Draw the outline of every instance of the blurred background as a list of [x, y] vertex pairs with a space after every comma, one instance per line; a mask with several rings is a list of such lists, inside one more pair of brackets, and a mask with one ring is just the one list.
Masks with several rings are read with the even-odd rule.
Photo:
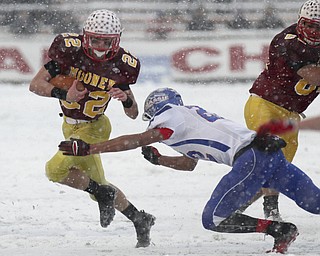
[[[120, 18], [125, 29], [126, 38], [157, 40], [172, 40], [184, 38], [188, 39], [199, 38], [212, 38], [220, 36], [226, 36], [231, 37], [239, 34], [237, 30], [241, 30], [241, 34], [252, 34], [252, 30], [263, 29], [268, 30], [284, 27], [296, 21], [299, 9], [304, 1], [292, 0], [265, 1], [257, 0], [165, 0], [160, 1], [144, 0], [109, 0], [101, 1], [79, 0], [75, 1], [49, 0], [2, 0], [0, 6], [0, 23], [2, 37], [8, 33], [15, 35], [46, 34], [56, 34], [68, 31], [81, 32], [83, 22], [91, 11], [104, 8], [115, 12]], [[263, 37], [263, 32], [258, 34]]]
[[268, 57], [268, 46], [273, 37], [286, 27], [296, 22], [299, 10], [304, 1], [292, 0], [265, 1], [255, 0], [165, 0], [158, 1], [146, 0], [107, 0], [101, 1], [79, 0], [74, 1], [50, 0], [1, 0], [0, 7], [0, 82], [13, 82], [18, 83], [30, 81], [40, 67], [47, 61], [46, 52], [54, 37], [58, 34], [67, 32], [82, 33], [83, 23], [91, 12], [98, 9], [107, 9], [116, 13], [121, 20], [124, 30], [121, 40], [121, 45], [141, 60], [142, 66], [139, 82], [176, 82], [209, 83], [216, 81], [246, 81], [255, 79], [264, 67]]
[[[75, 1], [41, 0], [0, 0], [0, 138], [2, 154], [0, 154], [2, 195], [0, 201], [0, 256], [151, 256], [179, 255], [190, 256], [218, 256], [222, 255], [239, 256], [260, 256], [272, 246], [273, 240], [270, 236], [251, 234], [220, 234], [209, 232], [201, 226], [201, 211], [213, 188], [229, 167], [203, 161], [199, 163], [197, 171], [185, 173], [170, 171], [143, 161], [139, 150], [106, 154], [101, 156], [106, 166], [107, 178], [124, 190], [128, 197], [140, 207], [156, 215], [157, 221], [152, 234], [152, 245], [147, 250], [134, 248], [135, 235], [130, 223], [120, 214], [116, 214], [116, 220], [107, 230], [101, 230], [97, 218], [97, 207], [78, 191], [46, 181], [43, 164], [56, 152], [58, 143], [62, 139], [60, 109], [57, 99], [36, 96], [28, 90], [28, 85], [36, 73], [47, 60], [47, 50], [56, 34], [68, 32], [81, 33], [83, 23], [91, 12], [98, 9], [108, 9], [114, 11], [121, 20], [124, 29], [120, 45], [139, 58], [142, 64], [138, 82], [132, 86], [141, 113], [145, 97], [153, 90], [159, 87], [172, 87], [178, 90], [187, 104], [199, 104], [223, 116], [244, 124], [243, 107], [249, 95], [249, 89], [267, 62], [269, 44], [273, 37], [286, 27], [297, 21], [299, 9], [305, 0], [275, 0], [271, 1], [255, 0], [158, 0], [104, 0], [99, 1], [79, 0]], [[301, 234], [290, 249], [290, 255], [320, 256], [319, 233], [319, 216], [309, 214], [296, 207], [292, 201], [283, 196], [280, 199], [280, 208], [284, 219], [297, 224]], [[301, 132], [298, 151], [295, 162], [313, 178], [316, 183], [320, 184], [319, 134]], [[143, 131], [146, 125], [139, 119], [118, 118], [124, 115], [118, 101], [111, 101], [106, 112], [113, 125], [112, 136]], [[258, 202], [248, 209], [255, 216], [262, 216], [262, 202]], [[314, 102], [306, 112], [306, 116], [319, 114], [320, 102]], [[169, 148], [159, 146], [160, 152], [172, 153]]]

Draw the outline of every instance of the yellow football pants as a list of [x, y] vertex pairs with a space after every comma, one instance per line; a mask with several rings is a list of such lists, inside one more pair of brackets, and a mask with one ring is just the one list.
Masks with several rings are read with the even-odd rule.
[[[105, 184], [109, 183], [105, 180], [104, 172], [99, 154], [84, 156], [64, 156], [60, 150], [46, 163], [46, 174], [49, 180], [55, 182], [59, 182], [68, 176], [70, 168], [75, 167], [79, 169], [84, 171], [91, 179], [101, 184]], [[65, 139], [75, 138], [80, 139], [90, 144], [101, 142], [109, 139], [111, 131], [111, 125], [109, 119], [103, 114], [98, 120], [90, 123], [73, 124], [69, 124], [64, 121], [62, 127], [63, 132]]]
[[[252, 130], [258, 130], [259, 126], [273, 119], [290, 119], [296, 121], [300, 121], [300, 116], [298, 113], [289, 111], [260, 97], [251, 95], [245, 105], [244, 114], [246, 123], [248, 128]], [[288, 161], [292, 162], [292, 161], [297, 150], [298, 144], [298, 131], [293, 131], [295, 132], [286, 133], [280, 136], [282, 138], [286, 141], [287, 145], [286, 147], [282, 149], [285, 156]]]

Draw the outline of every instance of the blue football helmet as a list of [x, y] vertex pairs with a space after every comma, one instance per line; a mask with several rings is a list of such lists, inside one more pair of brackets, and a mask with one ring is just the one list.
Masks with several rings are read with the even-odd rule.
[[149, 121], [155, 114], [157, 112], [161, 109], [167, 104], [170, 103], [176, 105], [183, 105], [183, 102], [180, 94], [176, 91], [170, 88], [162, 88], [154, 91], [150, 93], [148, 97], [146, 99], [144, 105], [144, 112], [141, 118], [145, 121]]

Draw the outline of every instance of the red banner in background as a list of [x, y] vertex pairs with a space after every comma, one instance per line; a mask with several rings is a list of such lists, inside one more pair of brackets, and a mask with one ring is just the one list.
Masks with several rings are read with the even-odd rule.
[[[140, 58], [142, 65], [141, 73], [142, 81], [152, 80], [157, 81], [165, 80], [187, 82], [206, 82], [214, 80], [232, 80], [255, 79], [263, 69], [268, 57], [268, 41], [264, 40], [239, 40], [235, 42], [232, 40], [219, 40], [215, 41], [200, 41], [196, 43], [187, 41], [181, 42], [176, 41], [172, 42], [152, 42], [148, 41], [144, 42], [130, 42], [123, 43], [125, 48]], [[48, 60], [47, 53], [47, 47], [52, 42], [44, 43], [36, 43], [28, 41], [23, 42], [20, 41], [16, 42], [0, 42], [0, 81], [25, 82], [30, 81], [43, 64]]]

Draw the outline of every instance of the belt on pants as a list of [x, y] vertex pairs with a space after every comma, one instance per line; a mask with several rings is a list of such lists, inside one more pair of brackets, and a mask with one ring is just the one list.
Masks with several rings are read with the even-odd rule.
[[86, 120], [74, 119], [69, 117], [65, 117], [65, 122], [72, 125], [79, 124], [87, 123], [91, 123], [96, 121], [99, 119], [90, 120]]
[[253, 147], [254, 143], [254, 142], [253, 140], [250, 144], [240, 149], [234, 156], [233, 163], [235, 162], [237, 158], [241, 156], [244, 152]]

